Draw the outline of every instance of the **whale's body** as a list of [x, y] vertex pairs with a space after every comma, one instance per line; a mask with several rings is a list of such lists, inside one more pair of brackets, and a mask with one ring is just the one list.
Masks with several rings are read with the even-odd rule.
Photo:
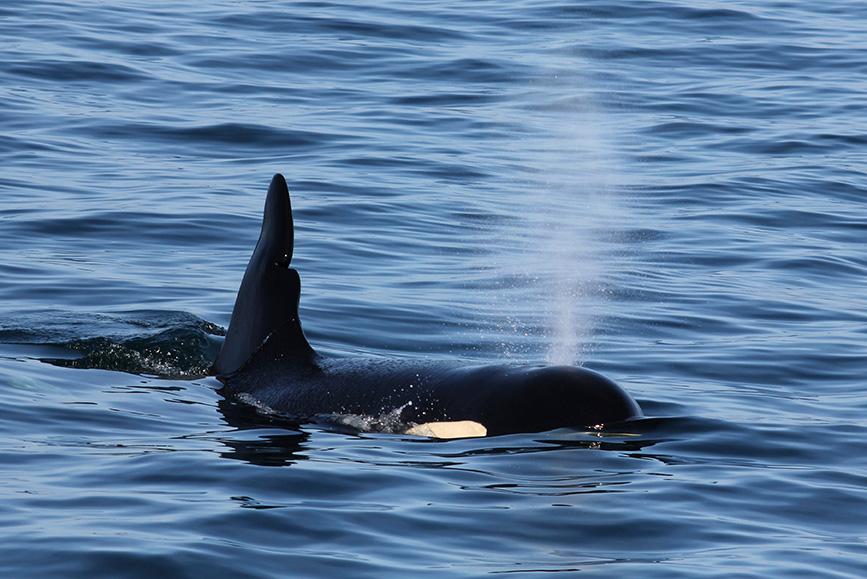
[[410, 428], [419, 424], [468, 421], [482, 425], [488, 435], [543, 431], [563, 427], [597, 427], [641, 416], [640, 407], [625, 390], [606, 377], [587, 369], [569, 366], [498, 365], [484, 366], [456, 363], [377, 358], [346, 359], [318, 356], [305, 339], [297, 314], [301, 282], [296, 270], [289, 268], [293, 246], [293, 228], [288, 188], [280, 174], [273, 177], [266, 201], [262, 232], [241, 284], [224, 345], [212, 369], [231, 395], [255, 405], [305, 420], [337, 415], [369, 416]]

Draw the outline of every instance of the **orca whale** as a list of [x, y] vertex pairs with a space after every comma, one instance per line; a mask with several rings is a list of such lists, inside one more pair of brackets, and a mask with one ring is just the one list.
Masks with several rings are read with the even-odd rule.
[[643, 415], [639, 406], [625, 390], [603, 375], [581, 367], [561, 366], [507, 365], [488, 366], [445, 362], [371, 358], [327, 358], [316, 353], [305, 338], [299, 319], [300, 278], [296, 270], [289, 267], [293, 252], [294, 234], [289, 192], [283, 175], [274, 175], [267, 194], [261, 233], [239, 289], [224, 344], [211, 369], [230, 396], [266, 412], [275, 412], [310, 421], [349, 416], [371, 417], [387, 424], [390, 431], [444, 438], [547, 431], [558, 428], [597, 428]]

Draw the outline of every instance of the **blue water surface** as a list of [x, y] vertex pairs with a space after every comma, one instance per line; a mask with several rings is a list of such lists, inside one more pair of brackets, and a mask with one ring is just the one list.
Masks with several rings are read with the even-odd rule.
[[[863, 577], [867, 572], [867, 348], [867, 174], [867, 5], [861, 2], [661, 1], [287, 2], [59, 2], [6, 0], [0, 8], [0, 523], [0, 573], [5, 577], [473, 577], [487, 575], [614, 577]], [[583, 364], [613, 377], [637, 398], [648, 417], [618, 431], [582, 432], [573, 430], [451, 441], [369, 432], [342, 432], [260, 416], [222, 396], [206, 370], [221, 342], [241, 276], [258, 235], [266, 186], [276, 171], [289, 180], [296, 225], [294, 265], [302, 277], [301, 317], [310, 342], [324, 354]]]

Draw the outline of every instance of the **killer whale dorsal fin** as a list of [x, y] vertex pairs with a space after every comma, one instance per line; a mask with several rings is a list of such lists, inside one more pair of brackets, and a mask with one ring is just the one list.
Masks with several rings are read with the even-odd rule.
[[292, 347], [295, 351], [286, 353], [301, 356], [313, 356], [313, 351], [300, 328], [298, 317], [298, 305], [300, 297], [300, 278], [297, 271], [289, 267], [294, 245], [294, 232], [289, 194], [285, 178], [277, 173], [272, 179], [266, 199], [261, 234], [248, 264], [237, 295], [225, 341], [211, 369], [213, 374], [220, 376], [233, 372], [246, 362], [272, 332], [279, 327], [289, 327], [293, 336]]

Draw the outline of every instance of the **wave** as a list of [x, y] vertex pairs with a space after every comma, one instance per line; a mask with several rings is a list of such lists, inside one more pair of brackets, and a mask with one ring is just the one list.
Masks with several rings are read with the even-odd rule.
[[[221, 346], [220, 337], [225, 336], [225, 329], [187, 312], [146, 310], [112, 315], [69, 312], [20, 312], [0, 321], [0, 343], [44, 347], [46, 355], [35, 356], [41, 361], [63, 367], [99, 369], [154, 376], [159, 378], [192, 379], [205, 376]], [[57, 355], [57, 348], [68, 351], [68, 356]]]

